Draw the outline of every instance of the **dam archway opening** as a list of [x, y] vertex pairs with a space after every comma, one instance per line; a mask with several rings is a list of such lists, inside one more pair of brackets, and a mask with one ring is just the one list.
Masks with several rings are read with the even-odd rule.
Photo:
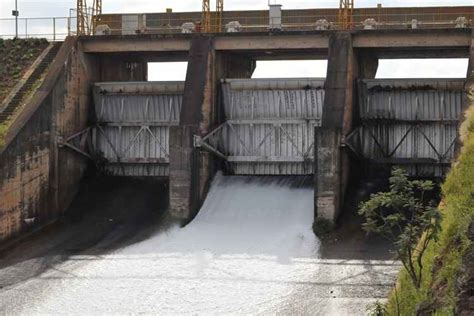
[[408, 59], [380, 59], [376, 76], [375, 79], [396, 79], [409, 78], [413, 79], [418, 78], [466, 78], [469, 62], [468, 58], [424, 58]]
[[170, 62], [147, 62], [148, 72], [148, 81], [184, 81], [186, 78], [186, 73], [188, 64], [187, 61], [174, 61]]

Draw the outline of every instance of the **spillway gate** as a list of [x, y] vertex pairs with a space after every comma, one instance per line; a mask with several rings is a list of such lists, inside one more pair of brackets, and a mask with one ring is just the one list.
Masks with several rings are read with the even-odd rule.
[[94, 94], [95, 111], [97, 122], [93, 130], [93, 147], [97, 156], [103, 159], [105, 170], [112, 175], [133, 176], [169, 176], [169, 133], [170, 127], [179, 125], [179, 121], [182, 104], [184, 82], [142, 83], [95, 83], [94, 88]]
[[[220, 107], [224, 112], [224, 121], [205, 136], [194, 135], [194, 146], [211, 152], [224, 161], [228, 172], [237, 175], [314, 175], [315, 132], [322, 124], [325, 93], [323, 79], [225, 79], [221, 81], [222, 100]], [[402, 165], [414, 176], [441, 177], [446, 173], [455, 154], [459, 126], [464, 108], [464, 81], [455, 79], [410, 79], [397, 80], [375, 79], [371, 80], [360, 80], [358, 86], [359, 106], [355, 115], [355, 127], [350, 134], [343, 137], [342, 145], [350, 149], [368, 167]], [[106, 82], [93, 84], [96, 123], [84, 131], [73, 136], [62, 143], [98, 162], [108, 174], [126, 176], [169, 176], [170, 127], [179, 125], [183, 99], [184, 82]], [[80, 149], [88, 134], [90, 138], [89, 151]]]
[[324, 100], [324, 79], [227, 79], [222, 81], [223, 105], [226, 121], [203, 138], [196, 136], [195, 141], [195, 147], [201, 147], [214, 153], [226, 161], [230, 173], [238, 175], [305, 175], [314, 173], [314, 127], [321, 125], [322, 111]]
[[386, 80], [376, 79], [374, 80], [360, 80], [359, 85], [359, 107], [360, 125], [346, 139], [346, 143], [357, 155], [361, 159], [371, 165], [402, 165], [413, 176], [441, 177], [446, 173], [455, 154], [455, 146], [458, 139], [458, 129], [463, 112], [464, 80], [450, 79], [404, 79]]

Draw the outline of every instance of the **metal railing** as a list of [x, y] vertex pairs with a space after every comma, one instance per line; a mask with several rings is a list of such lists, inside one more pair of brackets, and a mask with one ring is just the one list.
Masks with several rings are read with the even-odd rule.
[[[383, 29], [438, 28], [453, 28], [460, 26], [458, 18], [462, 17], [466, 20], [462, 27], [471, 27], [474, 23], [474, 13], [470, 12], [449, 12], [451, 13], [393, 14], [355, 14], [348, 28], [355, 30], [367, 28]], [[128, 34], [151, 33], [178, 33], [183, 32], [183, 24], [191, 22], [196, 26], [194, 32], [202, 32], [202, 27], [199, 26], [199, 16], [190, 14], [175, 18], [168, 18], [163, 14], [113, 14], [100, 16], [98, 24], [107, 25], [111, 34]], [[337, 14], [301, 14], [287, 13], [282, 15], [281, 31], [328, 29], [333, 30], [340, 30], [344, 27], [339, 23]], [[268, 16], [255, 14], [251, 15], [230, 14], [224, 16], [220, 32], [226, 32], [226, 24], [233, 21], [240, 22], [239, 32], [265, 32], [269, 30], [270, 25]], [[216, 31], [217, 25], [211, 24], [211, 29]], [[372, 26], [367, 27], [371, 22], [366, 19], [372, 19]], [[327, 23], [321, 23], [324, 19]]]
[[[454, 28], [459, 26], [458, 18], [464, 17], [466, 22], [464, 27], [472, 27], [474, 23], [474, 14], [472, 10], [468, 12], [430, 13], [391, 14], [387, 13], [379, 14], [375, 13], [355, 14], [349, 27], [354, 30], [367, 28], [363, 23], [368, 19], [373, 19], [373, 28], [380, 29], [439, 28]], [[194, 13], [188, 13], [178, 16], [169, 16], [163, 13], [155, 14], [107, 14], [99, 16], [99, 23], [108, 27], [111, 34], [133, 34], [148, 33], [152, 34], [161, 33], [183, 33], [182, 25], [188, 22], [193, 22], [196, 26], [195, 32], [200, 32], [199, 26], [200, 14]], [[18, 37], [22, 38], [37, 37], [42, 37], [52, 41], [64, 40], [67, 35], [77, 35], [77, 18], [72, 14], [68, 17], [19, 18], [19, 24]], [[286, 31], [326, 29], [333, 30], [341, 30], [343, 26], [338, 23], [337, 12], [329, 14], [311, 14], [283, 12], [281, 30]], [[264, 14], [235, 14], [231, 14], [224, 15], [220, 32], [226, 32], [226, 24], [232, 21], [238, 21], [240, 25], [238, 32], [267, 32], [269, 28], [269, 16]], [[15, 38], [15, 18], [0, 18], [0, 38]], [[215, 25], [211, 25], [211, 29], [216, 30]], [[325, 19], [326, 23], [320, 24]]]
[[[76, 17], [43, 17], [39, 18], [18, 18], [18, 38], [45, 38], [49, 41], [63, 41], [67, 36], [76, 34], [76, 27], [77, 21]], [[7, 39], [15, 38], [15, 18], [0, 18], [0, 38]]]

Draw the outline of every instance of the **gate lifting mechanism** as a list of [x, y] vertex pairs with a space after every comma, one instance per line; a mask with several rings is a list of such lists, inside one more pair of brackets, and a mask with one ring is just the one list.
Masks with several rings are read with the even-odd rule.
[[205, 33], [209, 33], [213, 31], [216, 32], [222, 32], [222, 19], [224, 7], [224, 0], [216, 0], [216, 7], [215, 16], [213, 20], [212, 16], [210, 0], [203, 0], [202, 5], [202, 18], [201, 16], [202, 31]]
[[88, 7], [87, 0], [77, 0], [76, 8], [77, 14], [77, 35], [94, 35], [96, 28], [100, 21], [100, 16], [102, 13], [102, 0], [93, 0], [93, 5]]

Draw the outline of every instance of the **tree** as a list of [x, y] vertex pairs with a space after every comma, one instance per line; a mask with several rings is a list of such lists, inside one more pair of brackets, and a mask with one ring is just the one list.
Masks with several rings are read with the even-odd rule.
[[427, 193], [434, 190], [433, 181], [409, 180], [407, 172], [399, 168], [394, 168], [389, 181], [391, 189], [387, 192], [381, 192], [371, 195], [369, 200], [359, 205], [359, 214], [364, 216], [365, 220], [362, 227], [368, 233], [376, 233], [392, 241], [396, 248], [397, 259], [401, 261], [416, 289], [421, 287], [423, 264], [422, 258], [430, 242], [437, 240], [440, 229], [441, 214], [432, 201], [425, 197]]

